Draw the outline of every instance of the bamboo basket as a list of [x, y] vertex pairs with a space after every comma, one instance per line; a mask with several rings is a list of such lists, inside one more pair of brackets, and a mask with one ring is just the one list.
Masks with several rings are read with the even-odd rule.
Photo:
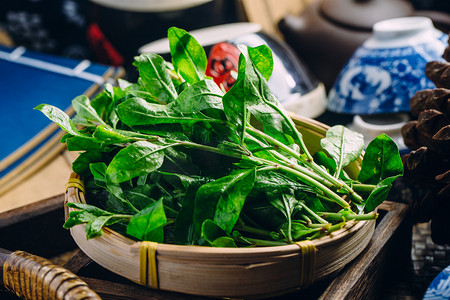
[[[134, 241], [106, 227], [102, 236], [90, 240], [86, 240], [84, 224], [71, 228], [71, 235], [81, 250], [93, 260], [105, 268], [130, 280], [152, 288], [168, 291], [219, 298], [266, 298], [291, 292], [301, 289], [338, 271], [354, 259], [365, 249], [372, 237], [375, 227], [375, 221], [363, 221], [359, 222], [348, 222], [345, 227], [327, 236], [309, 242], [282, 246], [246, 248], [220, 248], [163, 244], [152, 245], [147, 250], [148, 243]], [[293, 115], [293, 119], [312, 153], [320, 149], [320, 140], [328, 129], [326, 125], [310, 119]], [[85, 197], [82, 186], [79, 186], [78, 176], [73, 173], [66, 188], [66, 202], [74, 202], [85, 203]], [[360, 160], [351, 164], [346, 170], [352, 176], [356, 176], [361, 164]], [[146, 259], [140, 255], [144, 248]], [[66, 218], [70, 209], [66, 208]]]

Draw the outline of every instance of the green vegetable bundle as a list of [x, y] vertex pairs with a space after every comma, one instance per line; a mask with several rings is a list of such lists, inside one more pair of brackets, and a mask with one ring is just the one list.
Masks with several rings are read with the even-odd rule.
[[62, 140], [70, 151], [81, 151], [73, 166], [73, 171], [83, 177], [88, 204], [68, 203], [74, 208], [64, 226], [68, 228], [85, 222], [87, 238], [93, 238], [102, 234], [104, 225], [134, 239], [186, 245], [206, 245], [220, 247], [236, 247], [281, 245], [301, 240], [317, 238], [341, 228], [348, 220], [372, 220], [378, 215], [372, 211], [386, 198], [393, 181], [402, 174], [403, 168], [396, 144], [387, 135], [381, 135], [368, 145], [357, 180], [349, 178], [343, 168], [361, 156], [364, 146], [363, 136], [342, 126], [331, 127], [321, 142], [324, 151], [311, 155], [301, 134], [269, 89], [267, 82], [273, 70], [272, 51], [266, 46], [241, 48], [237, 81], [227, 93], [205, 76], [207, 60], [204, 50], [195, 39], [184, 30], [172, 27], [168, 32], [172, 61], [168, 62], [156, 54], [143, 54], [135, 58], [134, 64], [140, 76], [135, 84], [120, 79], [117, 87], [107, 84], [102, 92], [91, 100], [82, 95], [71, 101], [77, 115], [72, 119], [55, 106], [44, 104], [35, 107], [68, 133]]

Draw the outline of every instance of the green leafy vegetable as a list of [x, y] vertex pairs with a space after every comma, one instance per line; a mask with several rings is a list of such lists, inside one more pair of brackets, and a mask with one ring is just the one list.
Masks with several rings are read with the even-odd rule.
[[364, 139], [362, 134], [357, 133], [350, 130], [343, 126], [339, 125], [331, 128], [327, 132], [325, 138], [321, 140], [321, 145], [323, 149], [327, 151], [332, 158], [336, 161], [336, 165], [335, 176], [338, 176], [343, 168], [347, 166], [350, 163], [356, 160], [361, 154], [364, 148]]
[[44, 104], [42, 104], [37, 106], [34, 108], [40, 111], [48, 118], [53, 122], [57, 124], [64, 130], [70, 134], [74, 136], [83, 136], [83, 134], [79, 132], [76, 126], [67, 114], [60, 109], [56, 107], [50, 105]]
[[106, 125], [106, 124], [100, 117], [97, 113], [95, 109], [91, 106], [90, 101], [88, 97], [84, 95], [80, 96], [79, 96], [72, 100], [72, 105], [77, 114], [78, 118], [81, 118], [90, 123], [94, 125]]
[[246, 198], [253, 186], [255, 179], [255, 169], [248, 170], [244, 169], [235, 171], [226, 176], [205, 184], [200, 187], [196, 194], [194, 211], [193, 215], [194, 221], [194, 237], [200, 235], [201, 226], [206, 219], [213, 219], [215, 223], [226, 232], [230, 233], [236, 222], [243, 207]]
[[369, 143], [362, 163], [361, 170], [358, 176], [358, 180], [363, 183], [372, 184], [376, 184], [375, 188], [369, 196], [363, 207], [366, 212], [374, 210], [378, 205], [382, 203], [387, 196], [394, 180], [403, 174], [403, 166], [401, 158], [396, 145], [388, 135], [382, 134]]
[[358, 180], [364, 183], [372, 184], [376, 184], [385, 179], [391, 177], [396, 177], [403, 174], [403, 167], [399, 153], [396, 145], [389, 136], [385, 134], [382, 134], [372, 141], [371, 141], [366, 149], [360, 172], [358, 176]]
[[138, 141], [119, 151], [109, 165], [106, 171], [106, 176], [107, 180], [113, 183], [120, 183], [131, 179], [135, 177], [151, 173], [151, 172], [156, 170], [162, 165], [164, 158], [164, 154], [163, 150], [168, 146], [162, 146], [146, 141]]
[[153, 96], [156, 102], [165, 103], [169, 103], [175, 100], [177, 96], [176, 90], [166, 69], [166, 66], [163, 58], [156, 54], [144, 54], [136, 57], [134, 64], [137, 68], [140, 74], [139, 83], [142, 90], [148, 92], [152, 96]]
[[185, 30], [173, 27], [168, 30], [168, 34], [171, 56], [172, 54], [172, 61], [176, 71], [181, 74], [181, 75], [188, 83], [193, 84], [205, 78], [205, 72], [207, 64], [207, 59], [205, 51], [199, 43], [189, 34]]
[[160, 200], [150, 205], [142, 210], [131, 218], [128, 225], [126, 233], [139, 239], [140, 240], [148, 240], [158, 242], [164, 242], [164, 236], [163, 227], [167, 222], [162, 200], [161, 198]]
[[290, 117], [270, 90], [267, 82], [273, 70], [272, 51], [266, 46], [240, 47], [239, 74], [233, 87], [226, 94], [210, 79], [205, 76], [207, 60], [204, 50], [190, 34], [180, 28], [170, 28], [168, 32], [172, 61], [167, 63], [160, 55], [148, 53], [136, 57], [134, 63], [140, 76], [134, 84], [121, 79], [117, 87], [107, 83], [104, 90], [90, 100], [85, 96], [79, 96], [72, 101], [77, 114], [72, 119], [59, 109], [45, 103], [35, 107], [68, 133], [63, 138], [68, 150], [80, 152], [72, 167], [84, 180], [88, 204], [67, 204], [72, 210], [65, 224], [65, 229], [85, 223], [87, 239], [102, 235], [102, 228], [108, 226], [133, 239], [188, 245], [206, 245], [214, 247], [249, 247], [282, 245], [306, 239], [315, 239], [340, 229], [349, 220], [374, 220], [377, 216], [375, 210], [386, 198], [395, 179], [402, 175], [403, 169], [396, 145], [387, 135], [381, 135], [369, 144], [366, 150], [359, 175], [349, 176], [345, 167], [361, 157], [364, 143], [362, 136], [342, 126], [331, 127], [321, 142], [322, 150], [311, 154], [308, 145]]
[[222, 109], [222, 101], [223, 93], [214, 81], [206, 79], [201, 81], [197, 82], [183, 90], [178, 97], [173, 105], [173, 109], [181, 113], [195, 113], [209, 108], [218, 109]]
[[203, 222], [201, 230], [202, 235], [201, 235], [204, 240], [211, 246], [216, 247], [237, 247], [233, 239], [234, 238], [229, 237], [223, 229], [211, 220], [208, 219]]
[[72, 208], [76, 208], [81, 209], [70, 212], [68, 220], [64, 223], [64, 228], [70, 228], [76, 225], [83, 224], [87, 223], [85, 229], [87, 238], [90, 239], [102, 235], [102, 227], [109, 226], [120, 221], [130, 219], [131, 216], [116, 214], [106, 211], [100, 209], [94, 206], [85, 204], [75, 203], [68, 203], [67, 205]]

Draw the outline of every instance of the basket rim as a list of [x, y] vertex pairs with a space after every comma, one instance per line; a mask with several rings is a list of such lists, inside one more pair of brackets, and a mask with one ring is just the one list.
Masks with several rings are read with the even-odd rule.
[[[162, 243], [158, 243], [158, 252], [162, 251], [167, 253], [171, 252], [178, 253], [182, 250], [184, 255], [190, 252], [197, 255], [200, 253], [207, 255], [221, 255], [225, 254], [230, 255], [241, 255], [245, 253], [255, 255], [272, 255], [298, 253], [299, 245], [295, 244], [289, 244], [277, 246], [272, 246], [250, 247], [246, 248], [242, 247], [235, 248], [202, 246], [200, 245], [182, 245]], [[330, 246], [335, 243], [339, 243], [342, 239], [348, 238], [365, 226], [374, 220], [364, 221], [357, 221], [351, 220], [346, 222], [345, 226], [329, 235], [324, 236], [316, 239], [310, 240], [318, 250], [321, 247]], [[71, 202], [86, 203], [85, 198], [85, 192], [76, 186], [71, 186], [66, 189], [65, 200], [65, 204]], [[115, 231], [108, 227], [103, 227], [102, 232], [107, 234], [120, 240], [132, 248], [139, 248], [142, 242], [134, 240]], [[69, 211], [76, 210], [65, 206], [65, 220], [67, 220]], [[69, 178], [80, 178], [80, 176], [73, 171]]]

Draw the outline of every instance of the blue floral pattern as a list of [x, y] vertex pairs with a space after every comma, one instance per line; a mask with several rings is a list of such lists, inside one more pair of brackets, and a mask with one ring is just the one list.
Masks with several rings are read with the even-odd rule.
[[436, 276], [428, 288], [424, 296], [423, 300], [446, 300], [450, 299], [450, 265]]
[[340, 113], [363, 114], [406, 112], [410, 110], [409, 103], [410, 98], [419, 90], [436, 88], [434, 84], [425, 76], [425, 67], [427, 62], [433, 60], [443, 60], [440, 53], [436, 53], [436, 47], [425, 44], [399, 48], [371, 49], [364, 46], [359, 47], [342, 70], [329, 94], [328, 110]]

